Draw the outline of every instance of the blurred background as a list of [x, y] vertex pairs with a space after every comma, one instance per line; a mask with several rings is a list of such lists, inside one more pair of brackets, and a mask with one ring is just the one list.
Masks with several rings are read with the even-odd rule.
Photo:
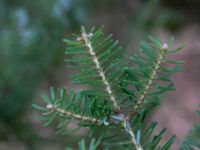
[[196, 104], [200, 103], [200, 35], [200, 0], [33, 0], [0, 0], [0, 150], [58, 150], [63, 149], [67, 146], [75, 144], [80, 138], [84, 136], [85, 131], [76, 133], [73, 137], [55, 135], [54, 125], [52, 128], [44, 128], [41, 121], [35, 121], [35, 116], [39, 114], [31, 108], [31, 103], [42, 103], [41, 94], [47, 94], [49, 86], [64, 87], [70, 85], [64, 60], [65, 46], [61, 40], [65, 37], [70, 38], [73, 33], [79, 32], [80, 26], [83, 25], [89, 28], [94, 26], [99, 27], [104, 25], [106, 33], [113, 33], [115, 39], [119, 40], [123, 48], [127, 49], [131, 52], [137, 52], [140, 40], [145, 38], [147, 35], [151, 35], [162, 38], [163, 42], [167, 42], [170, 36], [175, 35], [175, 47], [184, 44], [188, 46], [174, 57], [185, 60], [184, 68], [184, 72], [174, 75], [175, 85], [177, 90], [166, 95], [164, 103], [160, 108], [155, 111], [151, 120], [158, 121], [160, 129], [166, 127], [168, 130], [166, 138], [174, 134], [177, 134], [177, 140], [172, 149], [177, 150], [184, 137], [193, 124], [199, 120], [192, 111], [198, 108]]

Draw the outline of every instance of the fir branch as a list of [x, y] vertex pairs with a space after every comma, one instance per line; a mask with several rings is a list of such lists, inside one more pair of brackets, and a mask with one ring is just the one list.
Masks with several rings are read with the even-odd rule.
[[98, 119], [86, 116], [79, 114], [78, 114], [65, 110], [52, 105], [53, 104], [48, 104], [46, 107], [52, 112], [57, 112], [61, 115], [65, 115], [70, 117], [74, 117], [72, 118], [82, 121], [89, 122], [95, 124], [100, 124], [98, 125], [102, 124], [103, 121]]
[[[94, 32], [93, 31], [88, 34], [82, 26], [81, 36], [74, 40], [63, 39], [68, 45], [66, 53], [70, 57], [65, 60], [73, 64], [69, 64], [71, 69], [78, 69], [79, 72], [70, 76], [75, 83], [86, 85], [88, 89], [78, 92], [70, 91], [68, 95], [65, 89], [61, 89], [59, 95], [51, 87], [51, 96], [42, 97], [47, 104], [45, 108], [35, 105], [33, 107], [43, 112], [41, 117], [39, 119], [47, 121], [44, 125], [49, 125], [57, 116], [61, 120], [58, 125], [59, 133], [63, 133], [70, 121], [74, 119], [79, 120], [78, 129], [86, 126], [95, 130], [97, 126], [104, 128], [103, 133], [109, 137], [103, 136], [103, 139], [107, 139], [111, 148], [113, 144], [119, 148], [139, 150], [148, 149], [157, 149], [168, 150], [174, 141], [175, 137], [173, 135], [162, 147], [159, 143], [165, 131], [165, 129], [161, 131], [158, 135], [153, 136], [153, 131], [156, 127], [156, 123], [152, 123], [148, 128], [144, 123], [147, 115], [150, 111], [160, 99], [160, 94], [173, 89], [173, 83], [170, 77], [171, 74], [179, 70], [176, 65], [174, 68], [169, 68], [161, 64], [164, 63], [179, 64], [179, 62], [166, 60], [165, 55], [169, 53], [167, 50], [171, 48], [172, 40], [169, 44], [169, 48], [167, 44], [161, 44], [160, 40], [149, 37], [150, 42], [141, 42], [141, 49], [142, 54], [134, 55], [131, 59], [134, 63], [134, 67], [127, 66], [124, 62], [128, 62], [122, 56], [122, 49], [118, 46], [118, 42], [113, 42], [112, 36], [103, 37], [102, 28], [101, 28]], [[158, 80], [168, 83], [167, 86], [159, 84]], [[84, 142], [82, 142], [82, 148], [85, 148]], [[162, 76], [158, 76], [159, 72]], [[102, 140], [103, 144], [106, 141]], [[131, 107], [131, 109], [125, 109]]]
[[156, 79], [158, 73], [162, 62], [164, 57], [165, 57], [168, 47], [168, 44], [166, 43], [164, 43], [162, 47], [162, 51], [161, 52], [158, 56], [157, 63], [156, 61], [155, 66], [146, 85], [145, 86], [143, 93], [140, 95], [135, 105], [134, 106], [134, 110], [137, 112], [140, 108], [142, 104], [143, 104], [145, 99], [148, 95], [155, 79]]
[[[100, 65], [98, 58], [96, 55], [90, 40], [90, 36], [94, 35], [92, 33], [88, 34], [86, 33], [84, 29], [83, 29], [82, 33], [82, 37], [80, 37], [76, 40], [80, 41], [84, 41], [85, 44], [88, 48], [90, 54], [94, 63], [95, 63], [96, 67], [97, 70], [102, 79], [102, 81], [104, 84], [106, 88], [105, 88], [108, 94], [110, 99], [112, 102], [114, 106], [114, 108], [115, 108], [119, 111], [120, 111], [120, 107], [118, 106], [116, 98], [115, 98], [111, 89], [111, 87], [108, 82], [105, 75], [103, 70], [101, 66]], [[127, 120], [125, 116], [122, 121], [123, 123], [122, 127], [130, 134], [132, 141], [135, 146], [137, 150], [142, 150], [142, 148], [140, 144], [136, 143], [135, 135], [131, 128], [130, 127], [128, 120], [128, 118]], [[95, 122], [97, 121], [96, 119]], [[99, 122], [101, 122], [100, 120]]]
[[105, 74], [101, 66], [97, 56], [96, 55], [90, 40], [90, 36], [94, 36], [93, 35], [92, 33], [88, 34], [86, 33], [84, 28], [82, 28], [83, 32], [82, 30], [82, 37], [77, 38], [78, 41], [84, 41], [85, 44], [88, 48], [90, 54], [94, 63], [95, 63], [96, 67], [96, 68], [98, 72], [101, 77], [102, 81], [106, 88], [105, 87], [107, 94], [108, 92], [109, 97], [113, 104], [114, 108], [116, 108], [119, 112], [120, 108], [117, 103], [117, 101], [111, 89], [111, 87], [107, 79], [106, 78]]

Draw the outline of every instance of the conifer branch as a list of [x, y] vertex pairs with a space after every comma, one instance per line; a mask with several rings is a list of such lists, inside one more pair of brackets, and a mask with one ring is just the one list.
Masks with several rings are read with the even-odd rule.
[[82, 115], [76, 114], [72, 112], [68, 111], [65, 110], [52, 105], [53, 104], [48, 104], [46, 107], [52, 112], [58, 112], [60, 114], [72, 117], [75, 119], [88, 122], [95, 124], [102, 124], [102, 121], [95, 118], [90, 117]]
[[157, 76], [158, 73], [163, 59], [164, 58], [168, 48], [168, 46], [165, 42], [162, 47], [162, 50], [158, 57], [157, 61], [154, 67], [152, 74], [151, 74], [149, 79], [145, 87], [143, 92], [139, 97], [135, 105], [134, 106], [134, 111], [138, 111], [138, 110], [144, 102], [145, 99], [148, 95], [153, 84], [153, 82]]
[[[92, 34], [87, 34], [84, 30], [82, 33], [82, 37], [81, 37], [77, 39], [78, 41], [82, 40], [86, 43], [85, 44], [88, 48], [90, 54], [94, 63], [95, 63], [96, 67], [97, 70], [102, 79], [103, 82], [106, 88], [106, 90], [108, 94], [110, 99], [113, 102], [114, 108], [116, 108], [119, 112], [120, 108], [117, 103], [116, 98], [115, 98], [111, 89], [111, 87], [108, 82], [105, 75], [103, 70], [99, 62], [98, 57], [97, 57], [93, 48], [90, 40], [90, 36], [92, 36]], [[141, 146], [141, 145], [136, 142], [135, 134], [134, 133], [130, 127], [128, 120], [128, 118], [127, 120], [125, 116], [123, 119], [123, 123], [124, 122], [122, 126], [125, 130], [126, 131], [128, 132], [131, 137], [131, 140], [134, 145], [135, 145], [136, 149], [137, 150], [143, 150]], [[101, 122], [93, 119], [90, 121], [99, 122]], [[87, 119], [85, 118], [85, 120], [89, 120]]]
[[114, 108], [118, 110], [119, 112], [120, 108], [117, 103], [117, 101], [111, 89], [111, 87], [107, 79], [106, 78], [105, 74], [100, 64], [97, 56], [96, 55], [90, 40], [90, 36], [92, 36], [92, 32], [91, 34], [87, 34], [84, 30], [82, 33], [82, 37], [81, 37], [76, 40], [80, 41], [80, 40], [84, 41], [85, 44], [88, 48], [90, 54], [94, 63], [95, 63], [96, 67], [97, 70], [102, 80], [102, 81], [106, 88], [106, 92], [108, 93], [109, 97], [113, 104]]
[[[66, 53], [69, 57], [65, 60], [73, 64], [68, 65], [72, 69], [78, 69], [79, 72], [69, 77], [74, 78], [74, 83], [90, 86], [88, 89], [78, 92], [71, 91], [68, 95], [66, 89], [59, 89], [59, 94], [50, 87], [51, 96], [42, 97], [47, 104], [46, 108], [35, 105], [33, 107], [43, 112], [41, 117], [38, 119], [47, 121], [44, 126], [48, 126], [56, 117], [60, 117], [60, 122], [57, 126], [59, 130], [58, 133], [65, 133], [66, 125], [73, 119], [79, 120], [78, 128], [85, 126], [92, 128], [96, 125], [99, 126], [104, 126], [106, 130], [103, 130], [103, 144], [109, 146], [119, 146], [118, 148], [134, 149], [138, 150], [149, 149], [159, 149], [168, 150], [176, 138], [173, 135], [162, 147], [159, 143], [165, 131], [165, 129], [161, 131], [158, 135], [152, 135], [157, 123], [152, 123], [148, 128], [143, 124], [148, 113], [149, 113], [148, 108], [150, 109], [158, 104], [160, 99], [160, 94], [173, 89], [173, 83], [169, 75], [180, 70], [175, 66], [174, 68], [160, 65], [164, 62], [176, 65], [179, 62], [173, 61], [165, 61], [165, 55], [167, 54], [168, 44], [161, 44], [160, 40], [149, 37], [150, 41], [146, 43], [142, 41], [140, 49], [141, 54], [133, 56], [129, 58], [134, 62], [134, 67], [126, 66], [124, 57], [122, 57], [123, 50], [118, 46], [117, 42], [113, 42], [112, 36], [103, 37], [102, 27], [95, 32], [87, 34], [84, 28], [82, 28], [81, 36], [75, 40], [77, 41], [65, 39], [64, 40], [68, 45]], [[152, 101], [145, 103], [144, 110], [140, 110], [147, 98]], [[160, 85], [156, 80], [166, 82], [164, 85]], [[173, 37], [169, 43], [169, 50], [173, 42]], [[158, 77], [158, 73], [162, 73], [162, 77]], [[170, 51], [171, 52], [170, 53], [175, 52], [178, 50]], [[82, 141], [82, 147], [85, 147], [83, 143]], [[131, 109], [125, 109], [131, 107]], [[109, 131], [116, 130], [113, 132]]]

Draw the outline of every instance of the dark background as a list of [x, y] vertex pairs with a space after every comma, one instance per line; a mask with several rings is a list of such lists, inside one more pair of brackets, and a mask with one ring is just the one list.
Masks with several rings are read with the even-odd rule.
[[[159, 128], [168, 127], [166, 138], [174, 134], [178, 135], [173, 149], [177, 150], [177, 145], [179, 145], [187, 132], [198, 119], [193, 112], [197, 108], [197, 104], [200, 103], [200, 83], [199, 79], [200, 73], [200, 25], [200, 0], [89, 0], [6, 0], [0, 0], [0, 150], [43, 150], [64, 149], [64, 147], [75, 144], [87, 131], [82, 130], [71, 137], [55, 135], [53, 125], [49, 128], [43, 128], [42, 122], [34, 120], [38, 113], [30, 107], [32, 103], [42, 103], [40, 95], [48, 92], [49, 86], [62, 87], [66, 86], [71, 88], [64, 61], [65, 56], [64, 54], [65, 46], [61, 40], [65, 37], [70, 38], [72, 34], [78, 32], [81, 25], [90, 28], [94, 26], [100, 27], [104, 24], [106, 33], [113, 33], [115, 39], [118, 39], [123, 47], [131, 52], [137, 52], [139, 41], [149, 35], [160, 37], [165, 43], [173, 34], [176, 38], [175, 47], [184, 44], [187, 46], [182, 52], [173, 57], [185, 60], [184, 71], [174, 76], [176, 91], [172, 93], [168, 93], [162, 106], [156, 110], [152, 119], [159, 122]], [[71, 126], [77, 125], [72, 123]]]

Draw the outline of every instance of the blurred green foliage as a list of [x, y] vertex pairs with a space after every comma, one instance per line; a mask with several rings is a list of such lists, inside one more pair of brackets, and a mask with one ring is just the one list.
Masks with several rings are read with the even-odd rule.
[[29, 111], [31, 101], [34, 97], [38, 88], [43, 84], [54, 83], [55, 81], [56, 72], [62, 67], [64, 57], [63, 55], [64, 51], [61, 40], [65, 35], [63, 34], [71, 33], [83, 23], [84, 15], [84, 11], [81, 13], [82, 7], [81, 5], [76, 5], [69, 0], [61, 0], [57, 1], [53, 0], [47, 1], [35, 0], [34, 2], [25, 0], [16, 1], [14, 0], [4, 0], [0, 2], [0, 53], [0, 94], [0, 140], [8, 139], [12, 135], [23, 141], [30, 142], [33, 137], [32, 132], [26, 127], [30, 127], [29, 123], [23, 119]]
[[[27, 117], [29, 113], [31, 105], [33, 99], [38, 96], [42, 85], [52, 85], [57, 84], [58, 73], [64, 66], [64, 51], [62, 39], [77, 30], [82, 25], [89, 26], [98, 25], [96, 26], [106, 25], [107, 29], [116, 34], [122, 42], [131, 39], [128, 49], [132, 47], [139, 35], [150, 33], [156, 28], [164, 26], [170, 29], [176, 29], [182, 20], [175, 19], [177, 14], [179, 17], [181, 12], [187, 12], [193, 8], [199, 6], [199, 2], [194, 0], [190, 1], [186, 0], [182, 3], [180, 0], [172, 1], [163, 0], [161, 5], [159, 0], [128, 0], [124, 1], [120, 0], [33, 0], [1, 0], [0, 3], [0, 141], [8, 140], [12, 135], [26, 143], [30, 146], [34, 142], [33, 138], [35, 137], [34, 133]], [[199, 12], [199, 8], [192, 11], [194, 15], [193, 18], [200, 16], [194, 12]], [[180, 4], [184, 4], [184, 10], [183, 8]], [[189, 9], [185, 8], [189, 5]], [[120, 35], [120, 33], [126, 33]]]

